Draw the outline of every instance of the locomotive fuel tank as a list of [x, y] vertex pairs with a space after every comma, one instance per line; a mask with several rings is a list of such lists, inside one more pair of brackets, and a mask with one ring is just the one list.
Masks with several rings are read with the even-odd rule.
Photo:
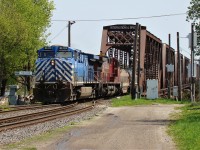
[[92, 87], [81, 87], [80, 90], [80, 97], [78, 98], [86, 98], [92, 96], [92, 91], [93, 93]]

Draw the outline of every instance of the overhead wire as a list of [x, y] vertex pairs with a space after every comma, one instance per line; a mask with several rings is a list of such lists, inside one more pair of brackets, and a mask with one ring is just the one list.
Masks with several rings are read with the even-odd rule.
[[[103, 21], [113, 21], [126, 20], [130, 20], [141, 19], [156, 18], [166, 17], [173, 16], [185, 15], [187, 13], [177, 13], [173, 14], [167, 14], [163, 15], [149, 16], [138, 17], [128, 18], [123, 18], [107, 19], [87, 19], [83, 20], [85, 19], [79, 19], [81, 20], [77, 19], [63, 20], [52, 20], [50, 21], [65, 22], [70, 21], [72, 20], [76, 22], [93, 22], [98, 21], [96, 22]], [[64, 31], [67, 26], [66, 26], [57, 34], [55, 34], [57, 35], [53, 37], [50, 41], [54, 40], [56, 38]]]
[[98, 21], [96, 22], [101, 21], [113, 21], [126, 20], [130, 20], [141, 19], [156, 18], [164, 17], [175, 16], [185, 15], [187, 13], [177, 13], [173, 14], [166, 14], [162, 15], [148, 16], [139, 17], [127, 18], [120, 18], [106, 19], [79, 19], [81, 20], [77, 19], [73, 19], [67, 20], [69, 19], [64, 20], [54, 19], [50, 21], [59, 21], [57, 22], [61, 21], [59, 22], [66, 21], [64, 22], [69, 21], [70, 21], [72, 20], [78, 22], [91, 22], [95, 21], [93, 22]]
[[65, 26], [62, 30], [55, 35], [50, 41], [51, 41], [58, 37], [66, 28], [67, 27], [69, 26]]

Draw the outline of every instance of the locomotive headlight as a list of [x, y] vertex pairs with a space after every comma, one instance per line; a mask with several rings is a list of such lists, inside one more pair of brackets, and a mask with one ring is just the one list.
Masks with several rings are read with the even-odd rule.
[[51, 60], [51, 65], [54, 66], [55, 65], [55, 61], [53, 60]]

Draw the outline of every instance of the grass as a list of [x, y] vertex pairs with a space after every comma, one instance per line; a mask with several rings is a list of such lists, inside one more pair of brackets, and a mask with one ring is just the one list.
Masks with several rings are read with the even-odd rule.
[[190, 104], [189, 106], [189, 104], [184, 107], [181, 108], [182, 112], [178, 114], [176, 114], [176, 118], [178, 118], [176, 121], [169, 126], [169, 130], [168, 131], [169, 133], [173, 138], [177, 144], [177, 147], [181, 150], [199, 150], [200, 148], [200, 104], [198, 103], [194, 104], [196, 105]]
[[[184, 102], [177, 101], [170, 99], [161, 99], [161, 98], [154, 100], [150, 100], [143, 98], [135, 100], [131, 99], [130, 95], [126, 95], [119, 98], [116, 98], [112, 99], [112, 106], [114, 107], [127, 106], [142, 105], [163, 104], [180, 104], [185, 103], [188, 105], [182, 108], [183, 112], [181, 113], [184, 113], [175, 116], [179, 118], [177, 121], [170, 125], [169, 130], [169, 134], [172, 135], [177, 143], [178, 147], [183, 150], [193, 149], [195, 150], [200, 148], [200, 104], [193, 105], [189, 105], [188, 102], [182, 101]], [[47, 141], [49, 141], [53, 139], [55, 139], [61, 136], [67, 131], [73, 127], [76, 123], [75, 122], [71, 122], [70, 126], [68, 126], [61, 128], [49, 131], [43, 134], [29, 138], [17, 143], [6, 145], [4, 145], [3, 149], [8, 150], [14, 149], [27, 150], [35, 150], [37, 149], [35, 145], [35, 143], [40, 143], [41, 145]]]
[[[31, 138], [28, 138], [19, 142], [6, 145], [3, 146], [2, 149], [5, 150], [19, 149], [20, 150], [37, 150], [35, 143], [40, 144], [38, 145], [43, 145], [43, 143], [50, 141], [54, 139], [58, 139], [58, 138], [63, 136], [63, 132], [64, 133], [66, 132], [74, 126], [71, 125], [69, 126], [67, 126], [60, 128], [54, 130], [48, 131], [40, 135], [35, 136]], [[74, 125], [75, 125], [74, 121], [73, 124]]]
[[6, 111], [11, 110], [8, 105], [0, 105], [0, 109], [4, 111]]
[[114, 107], [127, 106], [142, 105], [160, 104], [178, 104], [189, 103], [186, 101], [176, 101], [172, 99], [165, 99], [161, 98], [153, 100], [150, 100], [143, 98], [135, 100], [132, 100], [130, 95], [125, 95], [127, 96], [123, 96], [119, 98], [116, 98], [112, 99], [112, 106]]

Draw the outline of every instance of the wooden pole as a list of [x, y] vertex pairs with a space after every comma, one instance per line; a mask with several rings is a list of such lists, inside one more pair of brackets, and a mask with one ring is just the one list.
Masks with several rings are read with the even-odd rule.
[[181, 77], [181, 61], [180, 56], [179, 41], [179, 32], [177, 32], [177, 49], [178, 63], [178, 67], [177, 65], [178, 69], [177, 67], [178, 72], [177, 70], [178, 78], [178, 100], [181, 101], [182, 101], [182, 92]]
[[68, 21], [68, 47], [71, 47], [71, 21]]
[[140, 24], [136, 23], [135, 34], [135, 39], [133, 47], [134, 52], [133, 55], [132, 71], [132, 84], [131, 93], [131, 97], [132, 99], [136, 99], [136, 88], [137, 88], [135, 84], [135, 81], [136, 77], [135, 79], [136, 75], [135, 77], [136, 73], [136, 67], [137, 61], [136, 63], [137, 49], [137, 44], [138, 40], [137, 42], [138, 32], [139, 25]]
[[140, 43], [141, 31], [140, 33], [141, 29], [141, 25], [139, 25], [138, 31], [139, 29], [138, 33], [139, 31], [139, 42], [138, 40], [139, 44], [138, 50], [139, 48], [138, 53], [138, 75], [137, 79], [138, 87], [138, 98], [141, 98], [141, 94], [142, 90], [141, 92], [140, 79]]
[[[170, 86], [171, 82], [171, 72], [168, 72], [168, 99], [172, 98], [171, 97], [171, 84]], [[169, 55], [167, 56], [168, 58], [168, 63], [171, 63], [170, 62], [171, 58], [170, 57], [171, 43], [171, 36], [170, 33], [168, 37], [169, 39], [169, 52], [168, 50], [169, 54], [168, 52]], [[171, 64], [169, 64], [167, 64], [169, 65]]]
[[195, 102], [195, 89], [194, 74], [194, 25], [192, 22], [191, 27], [191, 101], [194, 102]]

